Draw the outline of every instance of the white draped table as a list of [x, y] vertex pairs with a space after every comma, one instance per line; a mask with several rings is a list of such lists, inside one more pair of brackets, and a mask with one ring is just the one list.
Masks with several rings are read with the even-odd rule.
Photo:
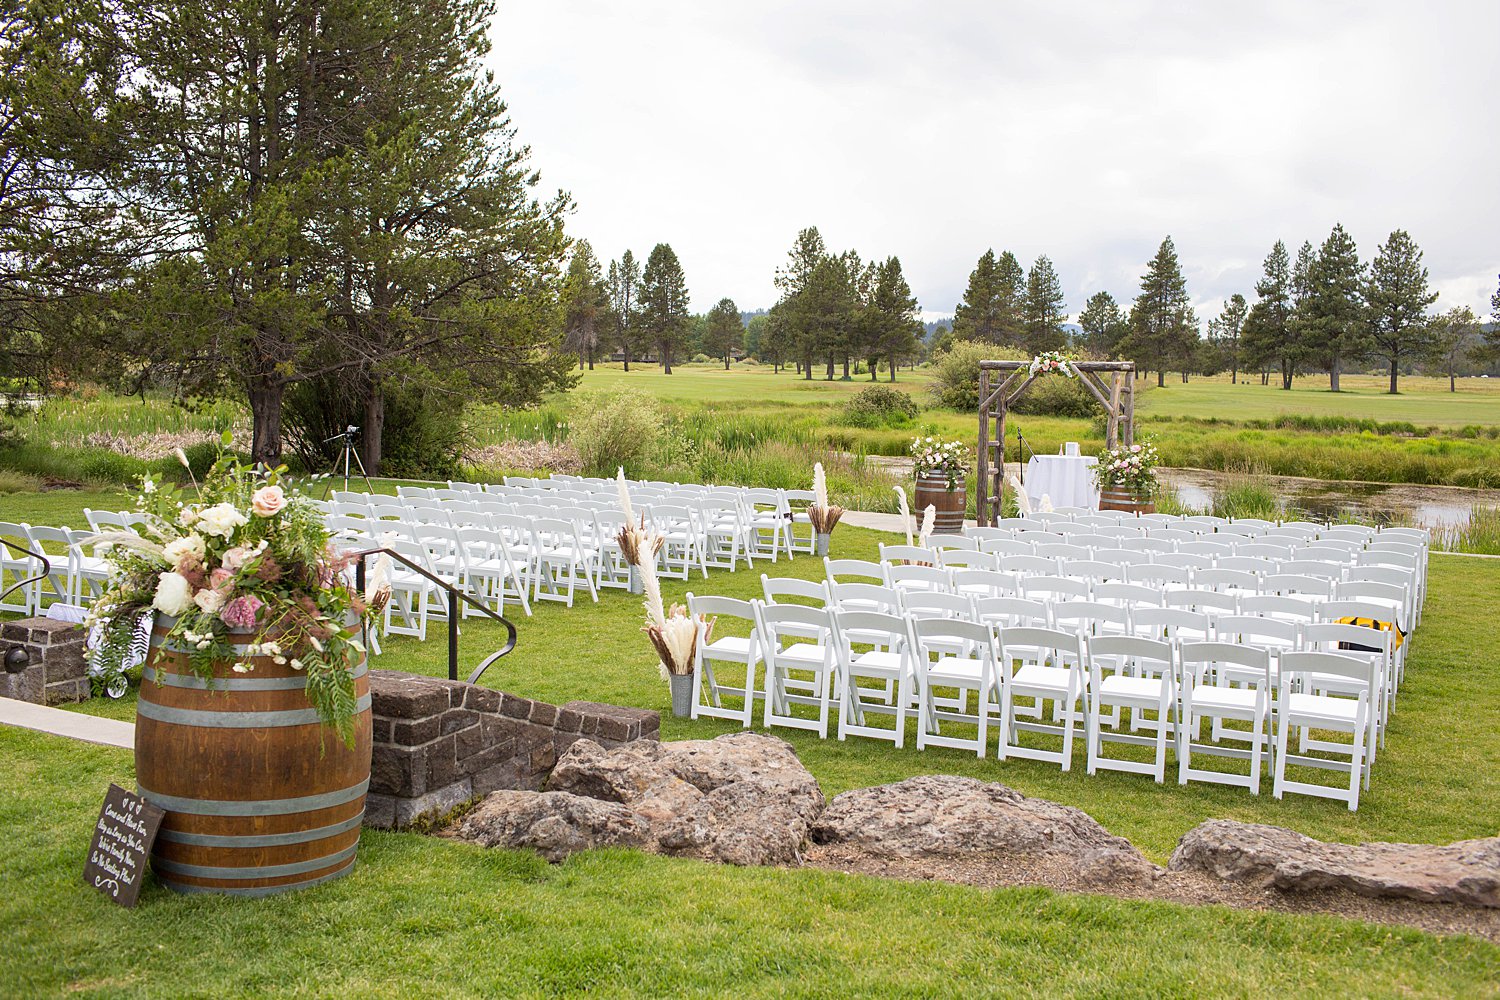
[[1024, 486], [1035, 507], [1046, 494], [1053, 507], [1080, 507], [1091, 510], [1098, 510], [1099, 492], [1093, 476], [1093, 469], [1097, 464], [1097, 458], [1090, 456], [1060, 455], [1035, 455], [1027, 462]]

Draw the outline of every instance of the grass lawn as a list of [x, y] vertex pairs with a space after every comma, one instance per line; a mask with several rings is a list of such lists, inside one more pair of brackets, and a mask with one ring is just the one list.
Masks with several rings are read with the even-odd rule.
[[[0, 914], [12, 934], [0, 970], [13, 995], [234, 994], [551, 995], [589, 990], [606, 995], [889, 993], [893, 994], [1260, 995], [1291, 989], [1316, 995], [1481, 995], [1495, 991], [1500, 947], [1318, 917], [1240, 912], [1047, 893], [902, 883], [810, 871], [740, 870], [614, 851], [597, 852], [552, 868], [531, 857], [405, 834], [368, 832], [356, 876], [299, 896], [256, 901], [180, 898], [150, 886], [137, 913], [122, 913], [77, 884], [90, 823], [107, 781], [131, 781], [130, 754], [0, 729], [0, 811], [10, 842], [0, 866], [9, 887]], [[900, 750], [858, 738], [845, 743], [782, 730], [828, 794], [923, 773], [965, 773], [1082, 808], [1161, 862], [1188, 828], [1213, 816], [1283, 825], [1324, 839], [1438, 841], [1496, 835], [1500, 773], [1500, 647], [1484, 627], [1500, 614], [1500, 561], [1434, 556], [1427, 612], [1372, 787], [1354, 816], [1338, 803], [1213, 786], [1159, 786], [1134, 775], [1069, 773], [1039, 762], [981, 760], [953, 750]], [[734, 729], [727, 721], [676, 721], [639, 628], [639, 599], [615, 590], [571, 610], [549, 604], [519, 623], [521, 645], [488, 673], [484, 683], [555, 702], [579, 697], [660, 709], [665, 739], [706, 738]], [[6, 519], [77, 523], [88, 494], [5, 497]], [[427, 644], [392, 638], [378, 666], [441, 674], [447, 665], [440, 629]], [[689, 583], [701, 592], [749, 596], [758, 590], [758, 568]], [[471, 620], [461, 643], [465, 669], [495, 647], [499, 631]], [[871, 556], [881, 535], [844, 526], [833, 537], [838, 556]], [[817, 576], [822, 566], [806, 557], [765, 570], [774, 575]], [[134, 701], [92, 701], [82, 710], [129, 718]], [[677, 582], [665, 588], [669, 601], [688, 589]]]
[[1406, 421], [1421, 427], [1459, 428], [1470, 425], [1489, 426], [1500, 424], [1500, 379], [1459, 378], [1455, 392], [1449, 393], [1448, 379], [1418, 376], [1401, 378], [1399, 395], [1389, 395], [1387, 377], [1342, 376], [1340, 393], [1329, 392], [1326, 376], [1297, 377], [1291, 390], [1281, 390], [1278, 377], [1270, 386], [1260, 386], [1258, 377], [1232, 385], [1228, 376], [1196, 377], [1185, 385], [1169, 376], [1165, 388], [1156, 389], [1152, 378], [1152, 389], [1138, 397], [1138, 415], [1146, 419], [1161, 416], [1237, 420], [1270, 419], [1286, 414], [1346, 417], [1387, 422]]

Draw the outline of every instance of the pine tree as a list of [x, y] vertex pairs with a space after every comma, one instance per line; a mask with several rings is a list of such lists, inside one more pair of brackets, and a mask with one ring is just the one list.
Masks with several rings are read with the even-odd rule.
[[635, 344], [639, 304], [638, 298], [641, 275], [639, 265], [631, 251], [626, 249], [619, 261], [610, 263], [607, 280], [610, 305], [609, 319], [612, 326], [614, 342], [622, 352], [624, 363], [624, 371], [628, 372]]
[[1247, 301], [1241, 293], [1234, 293], [1229, 298], [1216, 322], [1218, 339], [1223, 347], [1231, 369], [1231, 383], [1236, 385], [1240, 361], [1241, 338], [1248, 311]]
[[1368, 346], [1366, 334], [1363, 283], [1364, 264], [1359, 261], [1357, 247], [1341, 224], [1336, 224], [1329, 236], [1308, 263], [1305, 280], [1306, 294], [1299, 306], [1300, 327], [1307, 349], [1322, 362], [1329, 374], [1331, 391], [1338, 391], [1342, 365], [1363, 356]]
[[1001, 279], [994, 250], [990, 249], [983, 254], [971, 274], [961, 303], [955, 307], [953, 330], [957, 338], [1000, 344], [1004, 319], [1003, 312]]
[[1456, 392], [1456, 379], [1458, 371], [1477, 358], [1482, 340], [1479, 320], [1469, 306], [1453, 307], [1431, 321], [1431, 333], [1428, 344], [1428, 355], [1450, 379], [1450, 393]]
[[671, 375], [674, 355], [684, 347], [689, 331], [689, 296], [682, 267], [675, 253], [667, 243], [657, 243], [651, 252], [643, 269], [639, 292], [639, 324], [642, 336], [655, 346], [665, 374]]
[[904, 276], [901, 263], [897, 257], [891, 256], [876, 267], [870, 309], [874, 319], [875, 336], [873, 342], [877, 352], [871, 355], [872, 381], [876, 373], [876, 357], [884, 356], [889, 366], [889, 381], [895, 382], [897, 367], [901, 360], [915, 355], [918, 345], [918, 334], [922, 327], [919, 318], [919, 305]]
[[1437, 292], [1428, 292], [1428, 271], [1422, 264], [1422, 252], [1404, 230], [1392, 231], [1372, 263], [1365, 293], [1370, 338], [1378, 352], [1389, 364], [1389, 394], [1397, 394], [1399, 370], [1402, 361], [1418, 357], [1431, 350], [1431, 334], [1426, 315], [1427, 307], [1437, 300]]
[[1038, 257], [1027, 275], [1024, 299], [1024, 343], [1027, 350], [1034, 355], [1061, 348], [1067, 342], [1061, 324], [1065, 316], [1065, 302], [1059, 279], [1049, 258], [1044, 255]]
[[587, 240], [579, 240], [576, 244], [563, 285], [562, 296], [563, 326], [563, 341], [566, 348], [578, 354], [580, 369], [586, 364], [591, 371], [609, 307], [609, 292], [600, 272], [600, 265]]
[[1197, 320], [1191, 305], [1172, 239], [1168, 235], [1162, 242], [1142, 279], [1140, 292], [1134, 301], [1130, 314], [1131, 334], [1127, 342], [1146, 367], [1154, 368], [1158, 375], [1158, 386], [1165, 386], [1165, 369], [1175, 361], [1187, 364], [1197, 339]]
[[[1281, 372], [1281, 389], [1290, 390], [1300, 357], [1300, 346], [1296, 338], [1293, 322], [1295, 312], [1293, 270], [1285, 243], [1278, 239], [1264, 262], [1264, 276], [1256, 283], [1257, 301], [1248, 312], [1242, 334], [1243, 348], [1246, 364], [1258, 366], [1273, 365]], [[1304, 247], [1310, 254], [1310, 246]]]
[[1011, 251], [1005, 251], [998, 258], [996, 269], [997, 344], [1020, 347], [1025, 341], [1024, 313], [1026, 296], [1026, 274], [1019, 261]]
[[738, 309], [733, 300], [727, 297], [719, 300], [706, 316], [703, 344], [704, 353], [723, 359], [725, 370], [729, 370], [733, 352], [745, 345], [745, 328]]
[[1129, 330], [1125, 316], [1113, 296], [1108, 291], [1100, 291], [1089, 297], [1077, 320], [1084, 333], [1084, 344], [1089, 350], [1102, 355], [1112, 355]]

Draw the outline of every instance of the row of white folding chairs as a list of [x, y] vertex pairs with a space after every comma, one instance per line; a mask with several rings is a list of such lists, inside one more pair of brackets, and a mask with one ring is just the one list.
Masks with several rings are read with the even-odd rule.
[[[86, 606], [99, 596], [108, 582], [109, 570], [97, 546], [88, 543], [96, 532], [90, 530], [27, 524], [23, 522], [0, 522], [0, 537], [11, 540], [30, 552], [39, 553], [46, 557], [45, 574], [42, 559], [0, 544], [0, 611], [26, 615], [40, 614], [50, 603], [61, 602]], [[122, 518], [110, 524], [115, 530], [129, 530]]]
[[[1057, 762], [1070, 769], [1075, 735], [1086, 739], [1090, 774], [1100, 767], [1146, 773], [1164, 781], [1167, 743], [1177, 748], [1180, 781], [1201, 780], [1243, 785], [1259, 793], [1263, 756], [1272, 743], [1273, 710], [1279, 707], [1274, 773], [1277, 798], [1287, 789], [1345, 799], [1354, 809], [1365, 780], [1378, 673], [1376, 659], [1329, 650], [1365, 633], [1354, 626], [1315, 626], [1307, 633], [1320, 648], [1283, 650], [1274, 658], [1269, 650], [1239, 642], [1098, 634], [1039, 625], [992, 624], [970, 617], [870, 610], [835, 604], [823, 607], [688, 595], [693, 615], [748, 619], [750, 635], [713, 638], [703, 625], [694, 674], [693, 715], [720, 715], [751, 724], [757, 699], [763, 704], [763, 724], [811, 730], [826, 738], [832, 710], [838, 706], [838, 739], [858, 734], [903, 745], [908, 715], [916, 721], [918, 750], [933, 744], [990, 754], [989, 725], [998, 725], [998, 758], [1019, 757]], [[1314, 728], [1350, 731], [1351, 744], [1317, 742], [1312, 749], [1349, 755], [1349, 762], [1289, 754], [1289, 730]], [[1287, 761], [1348, 771], [1348, 789], [1286, 781]], [[1193, 753], [1235, 757], [1250, 761], [1246, 774], [1193, 768]], [[1106, 741], [1153, 746], [1152, 763], [1111, 759], [1102, 752]], [[1211, 744], [1200, 741], [1199, 725], [1204, 720], [1249, 722], [1249, 731], [1214, 727]], [[1022, 731], [1061, 736], [1060, 751], [1020, 743]], [[743, 684], [721, 683], [716, 664], [736, 664], [745, 670]], [[869, 725], [868, 714], [894, 715], [893, 728]], [[942, 733], [944, 723], [966, 723], [965, 736]], [[814, 719], [794, 713], [797, 704], [817, 709]], [[1222, 746], [1225, 738], [1249, 744], [1247, 749]], [[724, 706], [724, 697], [739, 697], [739, 709]], [[1120, 709], [1133, 712], [1127, 730]], [[1050, 723], [1043, 706], [1054, 703]]]
[[[998, 519], [995, 526], [1068, 531], [1068, 525], [1102, 526], [1133, 525], [1147, 529], [1180, 527], [1200, 533], [1209, 532], [1251, 534], [1279, 530], [1332, 537], [1366, 537], [1383, 534], [1395, 537], [1409, 537], [1430, 544], [1430, 534], [1426, 529], [1401, 526], [1384, 527], [1351, 523], [1317, 522], [1302, 520], [1272, 520], [1249, 518], [1232, 518], [1210, 515], [1174, 515], [1155, 513], [1138, 515], [1126, 512], [1095, 511], [1073, 508]], [[976, 526], [967, 530], [981, 532], [992, 529]]]

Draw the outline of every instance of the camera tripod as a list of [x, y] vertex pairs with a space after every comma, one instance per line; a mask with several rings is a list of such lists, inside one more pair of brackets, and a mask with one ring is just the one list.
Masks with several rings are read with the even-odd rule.
[[[334, 475], [338, 475], [341, 463], [344, 490], [348, 492], [351, 476], [351, 463], [358, 468], [359, 473], [366, 483], [368, 492], [374, 493], [373, 485], [353, 444], [353, 440], [359, 430], [358, 425], [348, 425], [344, 431], [324, 440], [324, 444], [342, 440], [342, 460], [335, 463]], [[325, 487], [325, 500], [331, 487], [331, 478], [327, 487]]]

